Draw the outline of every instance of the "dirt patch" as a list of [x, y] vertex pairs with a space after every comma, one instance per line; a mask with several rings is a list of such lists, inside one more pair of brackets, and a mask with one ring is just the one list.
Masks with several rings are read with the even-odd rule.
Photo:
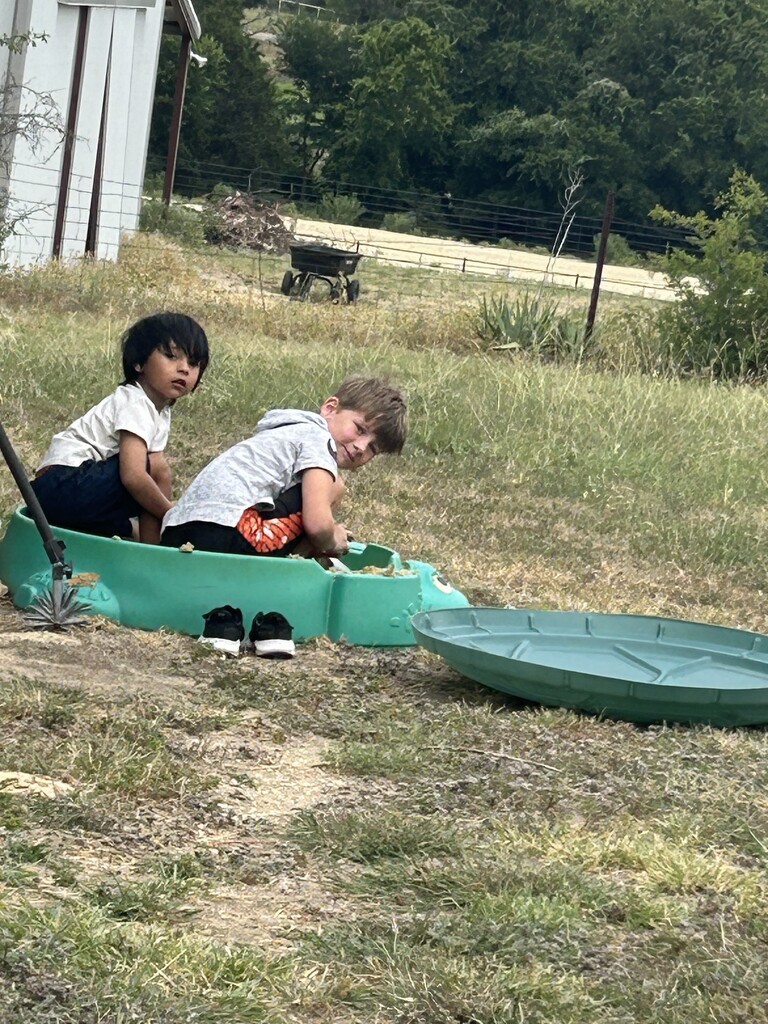
[[56, 780], [47, 776], [17, 771], [0, 771], [0, 792], [9, 793], [15, 795], [39, 795], [52, 799], [72, 792], [75, 788], [68, 783]]
[[250, 731], [247, 722], [235, 729], [218, 733], [209, 741], [206, 756], [216, 764], [224, 777], [216, 791], [222, 810], [234, 812], [241, 820], [282, 817], [313, 806], [336, 794], [351, 793], [353, 788], [349, 780], [328, 773], [324, 767], [324, 759], [329, 747], [328, 741], [316, 736], [300, 737], [281, 745], [266, 743], [258, 738], [259, 726]]
[[[0, 775], [0, 793], [53, 801], [26, 833], [28, 840], [51, 852], [48, 860], [30, 867], [29, 902], [40, 907], [71, 898], [73, 883], [80, 899], [101, 900], [165, 881], [174, 863], [199, 865], [200, 879], [167, 911], [178, 924], [219, 942], [253, 944], [277, 954], [295, 949], [302, 933], [351, 914], [349, 903], [337, 893], [324, 868], [286, 839], [286, 826], [295, 814], [331, 806], [344, 810], [389, 793], [389, 783], [339, 774], [328, 766], [333, 741], [311, 731], [292, 731], [274, 708], [232, 707], [221, 698], [221, 686], [237, 701], [250, 699], [264, 688], [302, 693], [307, 672], [323, 677], [334, 692], [344, 691], [348, 666], [364, 675], [380, 671], [418, 673], [418, 665], [402, 652], [391, 652], [391, 663], [380, 652], [348, 648], [321, 639], [304, 646], [292, 662], [268, 662], [252, 657], [229, 659], [200, 648], [192, 637], [128, 629], [97, 618], [68, 633], [29, 630], [7, 597], [0, 599], [0, 683], [18, 680], [82, 690], [106, 708], [135, 700], [162, 711], [163, 733], [175, 754], [197, 769], [190, 778], [190, 789], [171, 799], [133, 798], [18, 770], [7, 760]], [[62, 882], [63, 873], [75, 882]]]
[[167, 695], [170, 688], [175, 691], [193, 688], [194, 679], [167, 669], [174, 658], [178, 658], [188, 649], [191, 639], [168, 633], [153, 633], [121, 627], [105, 619], [95, 618], [68, 632], [37, 631], [28, 628], [21, 613], [14, 608], [9, 598], [0, 599], [0, 681], [22, 678], [50, 682], [116, 696], [142, 693], [156, 697]]
[[196, 919], [195, 929], [198, 934], [232, 943], [244, 943], [268, 947], [275, 952], [287, 952], [295, 946], [302, 932], [319, 930], [326, 921], [343, 918], [350, 910], [351, 903], [304, 874], [280, 873], [268, 884], [254, 887], [234, 886], [221, 887], [201, 909]]
[[214, 793], [218, 810], [246, 831], [248, 837], [234, 854], [241, 862], [241, 883], [220, 885], [198, 906], [195, 921], [196, 933], [223, 940], [266, 946], [277, 952], [291, 950], [302, 933], [349, 912], [349, 903], [328, 887], [313, 865], [283, 848], [271, 827], [295, 813], [334, 802], [353, 806], [364, 797], [361, 781], [340, 776], [326, 770], [324, 759], [330, 744], [319, 736], [306, 736], [280, 745], [265, 743], [251, 735], [247, 723], [217, 735], [207, 748], [207, 757], [220, 761], [224, 777]]

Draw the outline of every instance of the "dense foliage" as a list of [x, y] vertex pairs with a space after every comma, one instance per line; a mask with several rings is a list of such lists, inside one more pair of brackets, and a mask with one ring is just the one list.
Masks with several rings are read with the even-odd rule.
[[[745, 5], [734, 0], [488, 0], [331, 0], [332, 18], [273, 16], [272, 24], [280, 39], [281, 55], [270, 65], [243, 32], [241, 0], [196, 0], [206, 35], [198, 47], [210, 60], [203, 72], [191, 72], [180, 159], [343, 178], [352, 182], [452, 192], [456, 196], [554, 210], [567, 169], [582, 168], [586, 182], [582, 213], [599, 214], [608, 188], [617, 194], [617, 209], [624, 219], [644, 219], [657, 204], [689, 216], [713, 203], [738, 165], [759, 182], [768, 182], [768, 150], [762, 128], [768, 114], [768, 0]], [[175, 67], [171, 41], [163, 57], [153, 151], [162, 157]]]
[[660, 209], [652, 212], [656, 219], [688, 229], [694, 248], [693, 252], [673, 251], [666, 257], [664, 268], [680, 299], [663, 310], [660, 323], [676, 361], [683, 370], [696, 373], [709, 372], [719, 378], [764, 378], [768, 364], [768, 255], [756, 240], [756, 228], [768, 213], [768, 198], [755, 180], [740, 170], [732, 176], [728, 187], [716, 200], [717, 218], [710, 218], [702, 211], [691, 217]]

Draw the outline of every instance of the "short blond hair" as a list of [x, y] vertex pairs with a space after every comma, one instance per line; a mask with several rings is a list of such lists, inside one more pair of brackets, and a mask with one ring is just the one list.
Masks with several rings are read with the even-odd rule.
[[404, 446], [408, 430], [406, 400], [402, 391], [384, 378], [369, 378], [358, 374], [346, 379], [334, 393], [340, 408], [360, 412], [373, 425], [378, 446], [382, 453], [399, 454]]

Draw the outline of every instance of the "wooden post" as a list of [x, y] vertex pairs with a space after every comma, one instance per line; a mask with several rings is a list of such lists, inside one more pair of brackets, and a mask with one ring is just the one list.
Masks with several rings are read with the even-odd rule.
[[607, 244], [614, 210], [614, 193], [609, 191], [606, 198], [594, 279], [584, 336], [585, 343], [591, 336], [594, 325]]
[[165, 177], [163, 191], [163, 202], [168, 206], [170, 205], [177, 161], [181, 122], [191, 46], [191, 36], [185, 32], [182, 36], [177, 69], [177, 75], [171, 124], [169, 136]]

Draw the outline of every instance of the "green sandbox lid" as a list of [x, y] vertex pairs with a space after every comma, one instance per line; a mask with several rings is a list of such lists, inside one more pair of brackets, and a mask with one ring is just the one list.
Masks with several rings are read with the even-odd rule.
[[439, 655], [466, 677], [489, 687], [525, 699], [640, 723], [667, 721], [731, 726], [768, 723], [768, 636], [738, 629], [680, 620], [648, 616], [480, 607], [423, 611], [413, 616], [412, 627], [418, 644]]

